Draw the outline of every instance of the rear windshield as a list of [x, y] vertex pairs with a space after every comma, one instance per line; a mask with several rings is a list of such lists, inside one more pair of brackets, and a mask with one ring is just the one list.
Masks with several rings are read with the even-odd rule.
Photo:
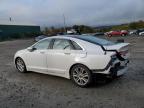
[[75, 38], [77, 38], [91, 43], [101, 45], [103, 46], [114, 45], [115, 43], [104, 39], [98, 38], [94, 36], [89, 35], [85, 35], [83, 36], [75, 36]]

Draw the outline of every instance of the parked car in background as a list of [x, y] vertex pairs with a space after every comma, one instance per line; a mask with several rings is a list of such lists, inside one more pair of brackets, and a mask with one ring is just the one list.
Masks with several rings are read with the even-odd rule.
[[46, 38], [48, 37], [44, 35], [40, 35], [40, 36], [35, 37], [35, 40], [36, 42], [42, 39]]
[[142, 32], [139, 33], [140, 36], [144, 36], [144, 31]]
[[14, 57], [14, 61], [15, 65], [19, 72], [23, 73], [28, 71], [32, 71], [42, 73], [59, 76], [64, 77], [70, 79], [76, 84], [81, 87], [85, 87], [89, 85], [92, 81], [93, 77], [93, 75], [98, 74], [100, 74], [110, 78], [115, 78], [115, 77], [123, 75], [126, 71], [127, 67], [129, 54], [128, 49], [128, 43], [116, 43], [95, 37], [96, 36], [84, 35], [69, 35], [67, 36], [56, 36], [50, 37], [43, 39], [31, 46], [23, 50], [18, 51], [15, 55]]
[[62, 32], [58, 32], [60, 33], [57, 33], [57, 36], [61, 35], [65, 35], [67, 33]]
[[140, 35], [141, 32], [144, 32], [144, 29], [138, 29], [136, 33], [138, 34], [136, 35]]
[[121, 30], [121, 36], [125, 36], [128, 35], [128, 31], [126, 30]]
[[80, 34], [83, 35], [89, 35], [87, 34]]
[[120, 30], [122, 31], [111, 31], [104, 34], [108, 36], [110, 37], [113, 36], [124, 36], [128, 35], [128, 31], [124, 30]]
[[131, 30], [129, 31], [129, 35], [143, 35], [142, 31], [143, 33], [144, 31], [144, 29], [139, 29], [137, 30]]
[[137, 30], [130, 30], [129, 33], [129, 35], [136, 35], [137, 34]]
[[102, 32], [96, 32], [98, 33], [94, 33], [93, 36], [103, 36], [105, 34]]

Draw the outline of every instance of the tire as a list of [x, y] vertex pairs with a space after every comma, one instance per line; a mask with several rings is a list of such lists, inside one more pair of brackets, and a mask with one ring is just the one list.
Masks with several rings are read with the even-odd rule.
[[91, 84], [92, 80], [92, 76], [91, 72], [86, 66], [79, 64], [74, 66], [73, 66], [70, 72], [70, 76], [72, 81], [77, 85], [81, 87], [87, 87]]
[[108, 37], [112, 37], [113, 36], [109, 34]]
[[20, 58], [16, 58], [15, 63], [17, 70], [22, 73], [26, 73], [27, 71], [26, 66], [22, 58], [18, 57]]
[[124, 34], [120, 35], [123, 36], [127, 36]]

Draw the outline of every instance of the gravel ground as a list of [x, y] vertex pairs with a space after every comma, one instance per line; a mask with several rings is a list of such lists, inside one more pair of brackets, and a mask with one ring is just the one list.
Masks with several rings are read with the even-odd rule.
[[[114, 108], [144, 108], [144, 37], [129, 36], [127, 37], [123, 37], [125, 41], [131, 43], [130, 48], [131, 55], [130, 60], [129, 68], [127, 72], [124, 76], [113, 81], [108, 83], [101, 82], [97, 83], [94, 83], [91, 87], [87, 88], [81, 88], [76, 86], [69, 80], [63, 78], [57, 77], [36, 73], [31, 72], [26, 74], [18, 73], [13, 64], [13, 57], [16, 51], [27, 47], [34, 43], [32, 39], [19, 40], [0, 42], [0, 108], [58, 108]], [[111, 40], [116, 40], [120, 37], [107, 38]]]

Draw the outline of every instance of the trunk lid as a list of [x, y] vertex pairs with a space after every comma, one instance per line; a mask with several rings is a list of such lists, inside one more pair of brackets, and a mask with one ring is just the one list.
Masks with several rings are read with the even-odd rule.
[[106, 50], [107, 51], [116, 51], [119, 55], [125, 59], [127, 59], [129, 56], [129, 43], [120, 43], [116, 44], [107, 46], [103, 46]]

